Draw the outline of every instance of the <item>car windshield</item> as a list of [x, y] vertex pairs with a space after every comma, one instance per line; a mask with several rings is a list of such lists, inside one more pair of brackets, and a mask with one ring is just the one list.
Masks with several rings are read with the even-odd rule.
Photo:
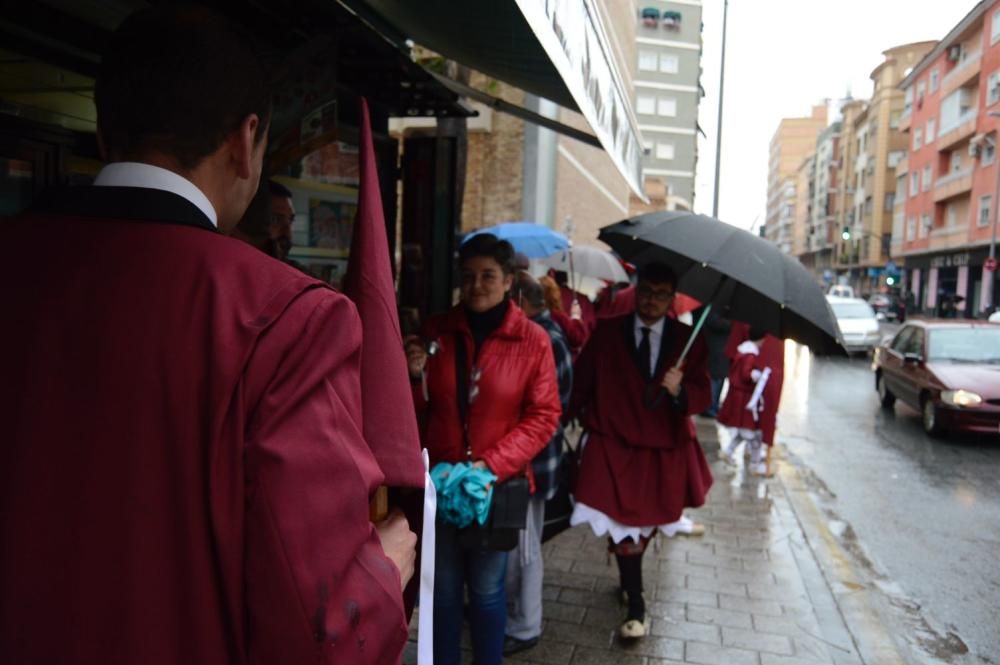
[[929, 360], [950, 360], [968, 362], [1000, 362], [1000, 327], [982, 327], [978, 328], [955, 328], [934, 330], [930, 332], [928, 350]]
[[837, 319], [861, 319], [874, 318], [874, 312], [868, 304], [860, 302], [850, 302], [846, 303], [835, 303], [831, 304], [832, 308]]

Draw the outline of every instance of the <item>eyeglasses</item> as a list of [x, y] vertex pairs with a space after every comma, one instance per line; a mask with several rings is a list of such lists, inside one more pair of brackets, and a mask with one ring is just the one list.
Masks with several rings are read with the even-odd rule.
[[668, 303], [674, 298], [675, 294], [673, 290], [657, 290], [647, 287], [641, 286], [637, 288], [636, 293], [637, 297], [645, 299], [655, 300], [662, 303]]

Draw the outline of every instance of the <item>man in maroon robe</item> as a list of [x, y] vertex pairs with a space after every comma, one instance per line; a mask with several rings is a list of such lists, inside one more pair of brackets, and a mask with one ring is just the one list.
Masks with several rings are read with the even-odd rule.
[[642, 592], [641, 560], [653, 532], [679, 521], [684, 508], [701, 506], [713, 479], [689, 418], [705, 409], [711, 402], [706, 345], [696, 338], [684, 362], [676, 366], [693, 329], [668, 316], [677, 279], [671, 269], [661, 264], [650, 264], [640, 269], [635, 313], [601, 321], [574, 367], [574, 389], [569, 414], [580, 416], [586, 435], [575, 492], [576, 503], [571, 524], [589, 523], [597, 536], [608, 535], [619, 567], [621, 583], [628, 605], [628, 614], [619, 632], [626, 639], [643, 637], [648, 629]]
[[4, 226], [6, 237], [18, 247], [44, 247], [46, 268], [39, 271], [37, 253], [15, 252], [0, 264], [0, 294], [8, 320], [0, 333], [1, 419], [6, 428], [0, 447], [0, 662], [73, 664], [390, 663], [398, 660], [407, 635], [400, 589], [412, 573], [415, 538], [399, 516], [376, 528], [368, 520], [368, 500], [384, 478], [362, 434], [359, 375], [361, 332], [355, 306], [324, 285], [224, 234], [238, 222], [258, 185], [271, 106], [253, 53], [219, 18], [202, 11], [159, 8], [131, 16], [113, 36], [95, 88], [100, 139], [109, 161], [92, 186], [66, 190]]

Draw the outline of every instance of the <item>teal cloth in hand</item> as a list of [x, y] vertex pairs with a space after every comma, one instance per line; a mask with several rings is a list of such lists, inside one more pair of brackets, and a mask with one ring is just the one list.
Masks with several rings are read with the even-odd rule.
[[475, 520], [481, 525], [485, 523], [489, 513], [493, 489], [497, 476], [487, 469], [475, 468], [465, 461], [453, 465], [443, 462], [436, 465], [431, 471], [430, 475], [437, 492], [437, 513], [443, 521], [462, 528], [469, 526]]

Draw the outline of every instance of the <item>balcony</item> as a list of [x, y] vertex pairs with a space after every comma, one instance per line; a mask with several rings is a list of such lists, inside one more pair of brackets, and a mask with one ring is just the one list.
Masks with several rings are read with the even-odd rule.
[[899, 123], [898, 130], [902, 132], [909, 132], [911, 128], [912, 122], [912, 112], [905, 112], [900, 118]]
[[969, 227], [967, 223], [953, 226], [933, 229], [930, 234], [930, 241], [929, 245], [931, 250], [940, 250], [951, 249], [967, 245], [969, 240]]
[[942, 152], [951, 148], [959, 142], [975, 134], [976, 132], [976, 126], [977, 110], [973, 108], [959, 116], [957, 121], [948, 126], [942, 126], [939, 131], [936, 142], [937, 151]]
[[938, 203], [963, 194], [970, 192], [972, 188], [973, 170], [971, 167], [937, 179], [934, 186], [933, 201]]
[[942, 98], [958, 89], [967, 83], [980, 73], [981, 69], [981, 51], [965, 55], [963, 60], [956, 65], [950, 72], [943, 77], [941, 84], [941, 96]]
[[908, 158], [909, 153], [906, 153], [906, 155], [900, 159], [895, 168], [895, 173], [897, 176], [908, 173], [909, 169]]

